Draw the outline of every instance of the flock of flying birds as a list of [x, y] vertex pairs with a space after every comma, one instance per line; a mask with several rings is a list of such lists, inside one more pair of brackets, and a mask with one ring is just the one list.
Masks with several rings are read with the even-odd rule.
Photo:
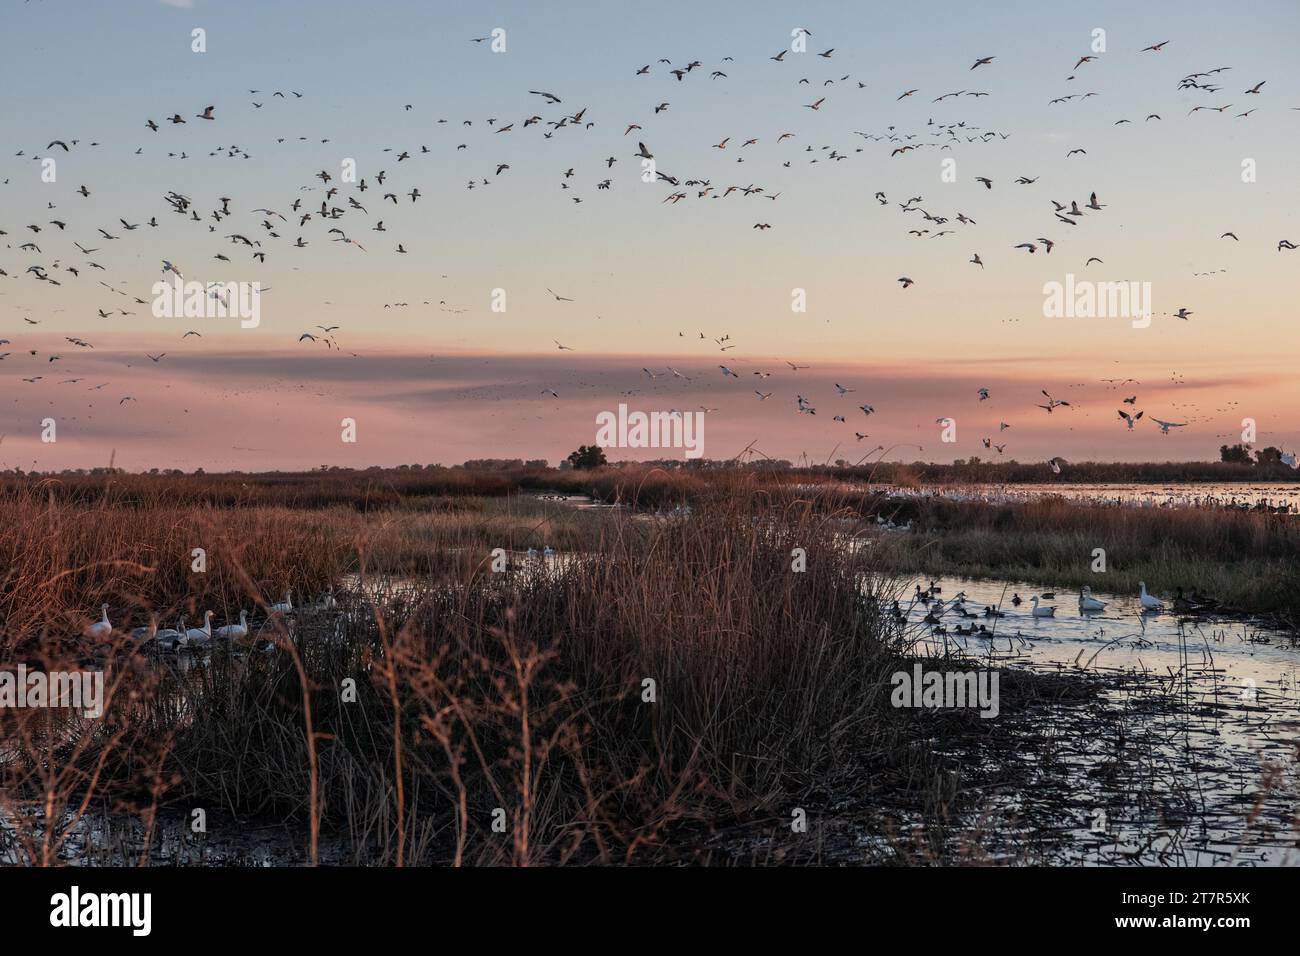
[[[610, 119], [547, 89], [520, 90], [520, 110], [513, 115], [436, 120], [429, 141], [382, 147], [372, 174], [349, 178], [325, 168], [302, 169], [298, 192], [267, 201], [160, 187], [155, 207], [97, 222], [81, 214], [77, 205], [113, 183], [92, 181], [50, 191], [42, 213], [29, 222], [0, 222], [0, 279], [62, 288], [96, 281], [104, 301], [86, 321], [99, 326], [149, 306], [132, 279], [112, 283], [102, 255], [126, 246], [159, 263], [156, 278], [186, 275], [167, 250], [175, 229], [186, 229], [208, 242], [213, 263], [243, 263], [250, 276], [263, 267], [295, 262], [309, 247], [334, 246], [356, 255], [405, 255], [414, 252], [399, 223], [436, 188], [420, 158], [465, 152], [483, 157], [480, 172], [463, 183], [467, 190], [489, 190], [511, 172], [511, 164], [492, 157], [493, 146], [507, 137], [537, 136], [536, 162], [548, 163], [545, 140], [579, 141]], [[616, 149], [587, 152], [585, 161], [555, 164], [558, 192], [576, 205], [635, 180], [658, 184], [657, 205], [768, 200], [750, 228], [763, 232], [779, 228], [782, 193], [761, 183], [763, 172], [798, 164], [832, 167], [867, 151], [884, 151], [894, 163], [920, 151], [940, 152], [1012, 137], [1009, 131], [980, 128], [963, 120], [936, 122], [921, 105], [990, 97], [990, 90], [904, 88], [886, 98], [917, 104], [916, 129], [853, 130], [849, 146], [803, 143], [800, 114], [861, 115], [876, 87], [830, 67], [822, 78], [801, 77], [788, 48], [742, 66], [784, 72], [795, 86], [811, 88], [800, 108], [760, 135], [727, 135], [689, 155], [656, 148], [656, 127], [697, 83], [728, 83], [737, 60], [727, 55], [711, 69], [698, 60], [659, 60], [629, 70], [647, 92], [639, 110], [614, 120]], [[206, 154], [210, 159], [247, 160], [255, 146], [238, 137], [239, 110], [260, 111], [273, 101], [295, 102], [311, 94], [295, 90], [248, 89], [244, 105], [205, 104], [138, 117], [141, 142], [134, 155], [163, 150], [170, 161]], [[873, 191], [878, 207], [895, 210], [912, 239], [966, 241], [966, 265], [983, 270], [990, 250], [977, 248], [978, 221], [963, 210], [941, 210], [921, 196], [894, 197], [884, 188]], [[1094, 190], [1084, 199], [1043, 197], [1043, 225], [1004, 253], [1061, 256], [1107, 207]], [[1232, 82], [1230, 66], [1185, 75], [1170, 85], [1180, 93], [1205, 97], [1182, 120], [1206, 112], [1245, 121], [1265, 102], [1267, 81]], [[85, 331], [63, 337], [68, 347], [51, 354], [2, 338], [0, 356], [28, 384], [80, 385], [87, 377], [52, 374], [59, 365], [74, 365], [76, 353], [95, 348]], [[859, 386], [835, 384], [835, 399], [855, 402], [828, 416], [862, 442], [875, 405], [857, 402]], [[15, 158], [32, 161], [104, 148], [103, 143], [56, 135], [40, 150], [17, 150]], [[1146, 420], [1166, 434], [1189, 423], [1146, 414], [1133, 396], [1123, 398], [1117, 420], [1130, 431]], [[757, 402], [767, 402], [775, 391], [764, 387], [773, 373], [759, 368], [744, 376], [729, 364], [719, 364], [722, 384], [749, 379]], [[341, 351], [339, 324], [322, 324], [300, 332], [297, 344]], [[989, 54], [952, 68], [970, 83], [1003, 67], [1002, 58]], [[986, 190], [1035, 190], [1038, 173], [1001, 183], [985, 175], [974, 178]], [[1082, 55], [1073, 64], [1066, 83], [1085, 81], [1101, 67], [1098, 55]], [[646, 368], [647, 379], [695, 382], [708, 374]], [[700, 330], [697, 341], [725, 353], [737, 347], [730, 334], [708, 335]], [[1043, 414], [1077, 407], [1080, 401], [1055, 398], [1043, 388]], [[795, 389], [794, 413], [817, 416], [816, 400]], [[838, 50], [808, 47], [808, 63], [836, 63]], [[1088, 90], [1052, 97], [1051, 107], [1099, 96]], [[564, 309], [581, 299], [580, 292], [564, 295], [547, 288], [548, 297]], [[152, 366], [161, 366], [175, 345], [145, 353]], [[1266, 240], [1279, 254], [1296, 250], [1296, 243], [1284, 238]], [[217, 130], [222, 144], [199, 147], [195, 129], [206, 135]], [[27, 305], [17, 307], [28, 327], [44, 323]], [[1077, 145], [1064, 152], [1062, 162], [1076, 163], [1088, 150]], [[1170, 40], [1134, 51], [1138, 56], [1159, 56]], [[989, 436], [982, 444], [1002, 455], [1008, 445]], [[179, 336], [183, 344], [202, 339], [202, 332], [190, 328]], [[467, 310], [441, 299], [436, 307], [454, 315]], [[1170, 316], [1187, 322], [1196, 313], [1182, 306]], [[1218, 241], [1242, 242], [1235, 230], [1225, 230]], [[900, 275], [900, 291], [923, 281]], [[989, 387], [973, 397], [977, 406], [991, 399]], [[207, 294], [221, 300], [230, 294], [219, 285]], [[121, 406], [135, 401], [133, 395], [113, 393]], [[787, 361], [791, 378], [808, 367]], [[1141, 123], [1164, 122], [1162, 114], [1151, 112]], [[576, 347], [554, 340], [557, 351], [574, 352]], [[113, 383], [85, 384], [97, 393]], [[385, 308], [408, 308], [406, 301], [383, 304]], [[1102, 380], [1115, 389], [1132, 381]], [[1084, 269], [1104, 260], [1087, 255]], [[560, 399], [549, 386], [538, 394]], [[998, 435], [1013, 427], [999, 420]]]

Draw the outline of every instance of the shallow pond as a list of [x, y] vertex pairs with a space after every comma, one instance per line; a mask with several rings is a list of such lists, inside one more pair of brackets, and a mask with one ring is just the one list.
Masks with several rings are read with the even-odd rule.
[[[1187, 865], [1275, 865], [1299, 863], [1296, 744], [1300, 737], [1300, 650], [1291, 636], [1238, 621], [1190, 620], [1168, 613], [1144, 613], [1137, 596], [1093, 592], [1107, 607], [1100, 613], [1081, 613], [1076, 592], [1056, 591], [1054, 599], [1042, 599], [1043, 588], [1029, 583], [947, 578], [935, 581], [946, 607], [938, 617], [945, 635], [923, 621], [936, 605], [901, 601], [920, 654], [940, 656], [958, 650], [995, 668], [1020, 667], [1043, 673], [1077, 672], [1115, 677], [1092, 721], [1073, 706], [1011, 717], [1037, 745], [1054, 736], [1059, 744], [1047, 759], [1026, 749], [1021, 758], [1035, 761], [1036, 786], [990, 796], [985, 809], [1021, 820], [1023, 838], [1036, 840], [1046, 861], [1059, 863]], [[1056, 609], [1054, 618], [1033, 617], [1030, 597]], [[986, 626], [992, 637], [956, 635], [955, 627]], [[955, 597], [964, 591], [968, 617], [957, 611]], [[985, 617], [987, 606], [1001, 607], [1005, 617]], [[982, 759], [977, 751], [957, 754], [964, 760]], [[928, 588], [929, 579], [918, 579], [906, 587]], [[1017, 608], [1010, 601], [1016, 593], [1025, 601]]]

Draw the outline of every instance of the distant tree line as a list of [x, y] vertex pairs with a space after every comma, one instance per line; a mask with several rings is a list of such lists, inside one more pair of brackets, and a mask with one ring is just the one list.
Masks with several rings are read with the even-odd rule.
[[1225, 444], [1220, 448], [1221, 462], [1244, 464], [1252, 464], [1266, 468], [1270, 468], [1283, 465], [1282, 458], [1283, 453], [1281, 449], [1271, 446], [1256, 450], [1253, 460], [1248, 446], [1239, 443], [1231, 446]]

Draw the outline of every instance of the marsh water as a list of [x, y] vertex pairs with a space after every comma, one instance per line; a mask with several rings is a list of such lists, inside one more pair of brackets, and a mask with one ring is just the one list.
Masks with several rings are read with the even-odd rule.
[[[938, 618], [945, 633], [937, 633], [923, 620], [935, 604], [901, 602], [921, 655], [948, 656], [957, 650], [994, 668], [1022, 668], [1041, 673], [1101, 677], [1101, 698], [1089, 713], [1075, 707], [1047, 708], [1005, 719], [1022, 722], [1026, 738], [1058, 738], [1046, 762], [1042, 750], [998, 754], [998, 758], [1051, 764], [1029, 768], [1035, 785], [992, 794], [984, 806], [1035, 846], [1037, 859], [1055, 863], [1151, 865], [1279, 865], [1300, 863], [1296, 745], [1300, 737], [1300, 649], [1292, 636], [1240, 621], [1180, 618], [1174, 614], [1143, 612], [1138, 596], [1092, 592], [1107, 605], [1102, 612], [1081, 612], [1078, 591], [1049, 593], [1031, 583], [947, 578], [934, 582], [946, 604]], [[1031, 597], [1056, 609], [1053, 617], [1033, 617]], [[951, 632], [974, 625], [986, 627], [992, 636], [962, 636]], [[953, 754], [966, 762], [989, 759], [974, 749]], [[959, 613], [954, 598], [963, 593], [966, 618]], [[986, 617], [985, 607], [999, 608], [1004, 617]]]
[[[942, 497], [958, 501], [981, 501], [993, 503], [1013, 503], [1054, 496], [1088, 503], [1126, 505], [1139, 507], [1284, 508], [1291, 514], [1300, 514], [1300, 480], [1292, 482], [1186, 483], [1071, 483], [977, 484], [900, 486], [880, 482], [859, 486], [860, 490], [875, 490], [894, 497]], [[537, 499], [584, 509], [617, 507], [580, 494], [549, 493], [536, 495]]]

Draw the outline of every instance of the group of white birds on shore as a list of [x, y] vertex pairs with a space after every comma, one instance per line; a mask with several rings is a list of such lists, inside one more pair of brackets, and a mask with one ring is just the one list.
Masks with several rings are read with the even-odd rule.
[[[139, 646], [152, 644], [165, 650], [202, 649], [211, 645], [213, 641], [241, 641], [250, 637], [249, 611], [241, 609], [238, 623], [229, 623], [214, 629], [212, 625], [213, 611], [205, 611], [202, 627], [187, 627], [183, 615], [174, 627], [159, 628], [157, 614], [150, 614], [149, 625], [133, 628], [129, 633], [134, 643]], [[286, 590], [283, 599], [267, 605], [268, 617], [263, 627], [302, 611], [316, 612], [333, 610], [336, 606], [333, 585], [319, 603], [302, 607], [294, 607], [290, 588]], [[95, 642], [102, 642], [111, 638], [115, 629], [109, 618], [109, 604], [101, 604], [101, 618], [82, 629], [82, 637]]]

